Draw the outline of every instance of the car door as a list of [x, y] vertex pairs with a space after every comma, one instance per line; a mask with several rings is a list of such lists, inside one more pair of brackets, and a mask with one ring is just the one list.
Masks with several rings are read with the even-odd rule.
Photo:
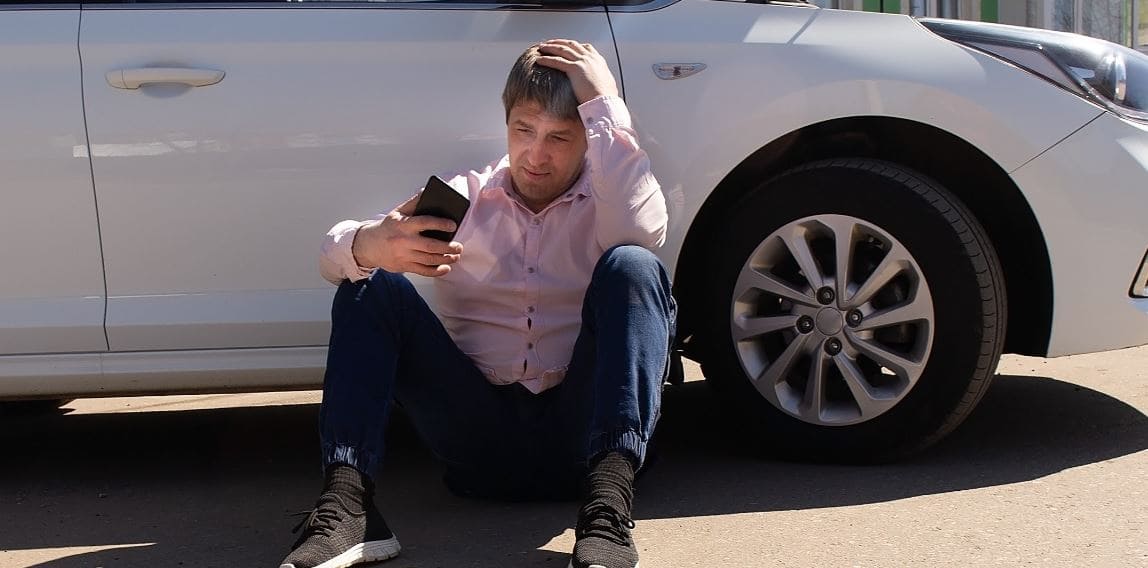
[[105, 295], [95, 203], [85, 134], [80, 79], [80, 61], [76, 43], [80, 12], [77, 4], [41, 3], [33, 4], [0, 3], [0, 169], [4, 179], [0, 209], [0, 355], [107, 351], [103, 327]]
[[617, 68], [608, 22], [600, 7], [549, 10], [452, 3], [305, 2], [85, 3], [80, 37], [95, 184], [100, 206], [108, 291], [107, 333], [112, 351], [323, 345], [329, 337], [329, 303], [335, 289], [318, 276], [317, 261], [323, 233], [338, 220], [370, 217], [412, 195], [433, 172], [480, 167], [505, 153], [505, 123], [499, 95], [512, 61], [531, 43], [558, 35], [595, 42]]

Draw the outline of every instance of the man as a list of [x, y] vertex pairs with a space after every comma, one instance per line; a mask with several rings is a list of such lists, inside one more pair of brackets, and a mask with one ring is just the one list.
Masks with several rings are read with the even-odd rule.
[[[628, 112], [604, 59], [592, 46], [569, 40], [550, 40], [529, 48], [513, 65], [503, 95], [508, 131], [508, 155], [482, 169], [451, 177], [447, 183], [469, 195], [471, 207], [450, 244], [419, 235], [424, 230], [454, 231], [453, 221], [413, 215], [418, 195], [370, 222], [343, 221], [330, 230], [320, 265], [325, 278], [340, 284], [332, 310], [333, 325], [320, 422], [326, 485], [295, 547], [280, 568], [329, 568], [394, 557], [401, 548], [373, 502], [375, 473], [384, 452], [384, 427], [393, 400], [400, 404], [432, 451], [445, 463], [448, 488], [462, 495], [523, 499], [582, 495], [571, 567], [635, 568], [639, 558], [631, 536], [632, 484], [658, 417], [676, 311], [666, 270], [649, 250], [663, 244], [667, 221], [665, 201], [632, 128]], [[403, 275], [406, 271], [435, 278], [440, 321]]]

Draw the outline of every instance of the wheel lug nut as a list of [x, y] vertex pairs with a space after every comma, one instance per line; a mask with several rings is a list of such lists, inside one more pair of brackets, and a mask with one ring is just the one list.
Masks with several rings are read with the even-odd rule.
[[825, 352], [832, 356], [837, 354], [841, 352], [842, 346], [840, 340], [833, 338], [829, 338], [826, 342], [824, 346]]
[[848, 312], [846, 316], [846, 323], [852, 327], [856, 327], [862, 322], [863, 318], [862, 313], [858, 310], [855, 309]]
[[803, 316], [798, 319], [796, 326], [797, 329], [800, 333], [805, 334], [812, 332], [815, 326], [814, 321], [810, 316]]
[[835, 300], [835, 293], [831, 288], [827, 287], [823, 287], [817, 291], [817, 298], [820, 303], [824, 305], [827, 305], [831, 303]]

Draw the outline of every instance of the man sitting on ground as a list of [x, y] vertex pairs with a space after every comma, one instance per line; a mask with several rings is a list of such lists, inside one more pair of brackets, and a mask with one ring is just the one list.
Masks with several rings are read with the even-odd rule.
[[[447, 179], [449, 184], [469, 196], [471, 207], [450, 244], [419, 235], [423, 230], [455, 231], [452, 220], [413, 215], [418, 194], [372, 222], [343, 221], [329, 231], [321, 262], [324, 277], [339, 285], [332, 311], [332, 330], [320, 420], [325, 487], [298, 541], [280, 568], [330, 568], [395, 557], [401, 548], [374, 503], [376, 473], [384, 452], [384, 428], [393, 401], [401, 405], [420, 435], [447, 468], [445, 482], [461, 495], [519, 499], [582, 496], [571, 567], [636, 568], [639, 558], [630, 533], [634, 473], [642, 464], [659, 414], [676, 312], [666, 269], [650, 250], [663, 244], [667, 223], [666, 204], [605, 60], [591, 44], [552, 39], [529, 48], [512, 67], [504, 92], [509, 154], [483, 168]], [[439, 318], [432, 312], [405, 276], [407, 272], [434, 277]]]

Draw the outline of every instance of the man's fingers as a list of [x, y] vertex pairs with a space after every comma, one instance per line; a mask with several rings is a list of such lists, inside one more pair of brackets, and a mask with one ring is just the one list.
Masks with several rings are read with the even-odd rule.
[[451, 232], [456, 230], [456, 225], [454, 221], [444, 218], [426, 215], [408, 217], [405, 222], [405, 228], [411, 232], [416, 233], [428, 230]]
[[545, 44], [540, 47], [539, 52], [544, 56], [558, 57], [571, 62], [576, 62], [585, 59], [587, 54], [580, 44], [575, 47], [571, 45], [553, 43], [555, 44]]
[[412, 273], [430, 277], [442, 276], [450, 271], [450, 265], [457, 263], [460, 259], [463, 247], [459, 242], [452, 242], [448, 243], [435, 239], [416, 234], [400, 237], [390, 242], [388, 248], [394, 252], [394, 265], [386, 267], [387, 270]]
[[433, 239], [428, 236], [419, 236], [419, 241], [416, 248], [425, 252], [429, 252], [433, 255], [459, 255], [463, 254], [463, 243], [456, 241], [444, 242], [437, 239]]
[[440, 277], [450, 272], [451, 268], [449, 265], [433, 265], [433, 266], [414, 263], [410, 263], [402, 272], [409, 272], [428, 277]]
[[421, 193], [416, 193], [397, 207], [395, 211], [405, 216], [413, 215]]
[[556, 69], [565, 73], [569, 73], [577, 68], [577, 62], [557, 56], [549, 56], [543, 55], [536, 58], [536, 63], [548, 67]]
[[540, 48], [551, 47], [562, 47], [570, 49], [573, 53], [585, 53], [589, 51], [590, 44], [584, 43], [569, 39], [562, 39], [552, 39], [540, 43]]
[[460, 243], [453, 241], [449, 243], [429, 237], [420, 235], [413, 238], [410, 246], [410, 250], [439, 255], [444, 255], [451, 254], [456, 255], [461, 254], [463, 248]]
[[451, 254], [436, 254], [419, 251], [412, 251], [410, 261], [422, 265], [430, 266], [447, 265], [456, 263], [459, 259], [461, 255]]

